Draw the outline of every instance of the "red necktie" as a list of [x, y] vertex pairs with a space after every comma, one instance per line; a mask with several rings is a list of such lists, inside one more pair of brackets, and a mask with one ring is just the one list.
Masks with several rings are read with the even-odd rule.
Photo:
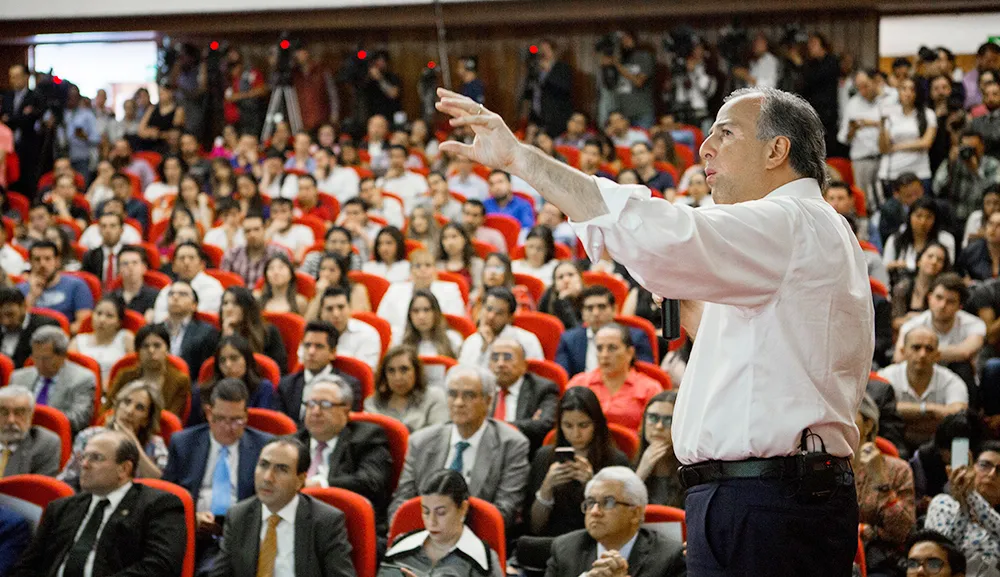
[[500, 388], [498, 392], [498, 396], [493, 417], [495, 420], [506, 421], [506, 398], [508, 394], [507, 390]]
[[107, 264], [104, 281], [105, 288], [109, 288], [114, 278], [114, 255], [113, 251], [109, 251], [107, 260]]

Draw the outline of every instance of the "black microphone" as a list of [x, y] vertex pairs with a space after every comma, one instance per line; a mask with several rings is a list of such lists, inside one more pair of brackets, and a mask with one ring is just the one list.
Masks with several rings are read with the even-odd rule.
[[664, 339], [669, 341], [677, 339], [681, 336], [680, 313], [679, 308], [680, 304], [678, 299], [664, 299], [661, 304], [661, 333]]

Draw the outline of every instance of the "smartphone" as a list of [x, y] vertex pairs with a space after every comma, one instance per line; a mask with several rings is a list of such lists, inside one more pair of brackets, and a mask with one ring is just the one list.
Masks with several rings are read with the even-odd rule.
[[960, 467], [969, 466], [969, 453], [970, 447], [968, 438], [957, 437], [952, 440], [951, 447], [951, 455], [950, 466], [953, 471]]
[[557, 447], [555, 450], [555, 461], [558, 463], [563, 463], [572, 462], [575, 458], [575, 450], [571, 447]]

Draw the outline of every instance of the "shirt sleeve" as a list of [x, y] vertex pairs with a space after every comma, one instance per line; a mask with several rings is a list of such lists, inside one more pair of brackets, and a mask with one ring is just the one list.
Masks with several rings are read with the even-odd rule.
[[767, 303], [781, 285], [788, 270], [796, 244], [794, 219], [785, 203], [771, 200], [762, 200], [695, 210], [691, 207], [652, 197], [649, 188], [637, 185], [621, 185], [597, 177], [596, 181], [609, 212], [586, 222], [572, 223], [592, 261], [598, 260], [605, 246], [616, 261], [624, 265], [635, 280], [653, 293], [671, 298], [692, 299], [743, 307], [757, 307]]
[[79, 283], [75, 283], [75, 288], [73, 296], [73, 306], [75, 311], [86, 310], [92, 310], [94, 306], [93, 296], [86, 284], [81, 281]]
[[968, 386], [957, 374], [950, 372], [945, 373], [946, 377], [945, 396], [946, 400], [945, 404], [960, 403], [968, 403], [969, 399], [968, 392]]

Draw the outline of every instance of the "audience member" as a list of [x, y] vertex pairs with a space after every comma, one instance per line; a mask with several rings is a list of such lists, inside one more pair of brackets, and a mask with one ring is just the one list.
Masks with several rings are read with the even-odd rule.
[[639, 456], [635, 468], [637, 476], [645, 483], [650, 503], [684, 509], [685, 490], [680, 480], [678, 469], [681, 465], [673, 451], [671, 426], [676, 404], [677, 391], [663, 391], [653, 396], [647, 403], [640, 431], [640, 439]]
[[83, 271], [92, 274], [101, 280], [105, 289], [109, 288], [112, 283], [120, 273], [118, 269], [117, 257], [123, 246], [122, 237], [124, 222], [119, 214], [107, 212], [101, 215], [98, 223], [100, 228], [102, 243], [100, 247], [89, 250], [84, 256], [81, 263]]
[[[933, 190], [938, 199], [946, 199], [955, 219], [956, 224], [961, 225], [971, 213], [980, 207], [981, 200], [987, 188], [1000, 182], [1000, 160], [994, 157], [985, 155], [985, 140], [983, 134], [970, 128], [961, 132], [958, 143], [952, 146], [948, 159], [939, 166], [933, 180]], [[956, 225], [956, 230], [962, 230]]]
[[901, 278], [892, 288], [892, 330], [897, 331], [907, 322], [928, 308], [928, 297], [931, 291], [931, 285], [940, 274], [950, 269], [950, 262], [946, 248], [935, 240], [925, 245], [916, 258], [916, 270], [914, 275]]
[[79, 333], [69, 343], [69, 352], [77, 352], [97, 361], [101, 369], [101, 380], [105, 383], [109, 382], [110, 372], [115, 363], [127, 354], [134, 352], [134, 333], [122, 327], [125, 320], [125, 304], [120, 296], [110, 294], [101, 298], [95, 307], [92, 317], [92, 331], [87, 333]]
[[492, 246], [494, 250], [505, 254], [509, 251], [505, 238], [499, 230], [485, 226], [486, 208], [482, 201], [470, 197], [462, 206], [462, 225], [471, 240], [482, 242]]
[[914, 486], [918, 515], [922, 517], [926, 511], [932, 497], [945, 491], [948, 480], [948, 465], [951, 459], [952, 440], [959, 437], [969, 439], [970, 447], [978, 448], [981, 438], [981, 421], [973, 411], [966, 410], [945, 417], [935, 432], [932, 440], [920, 446], [914, 453], [909, 462], [914, 478]]
[[495, 170], [490, 173], [489, 180], [489, 198], [484, 200], [484, 206], [487, 214], [499, 214], [509, 216], [518, 221], [522, 229], [529, 229], [534, 226], [535, 218], [534, 208], [530, 202], [515, 195], [511, 188], [511, 178], [509, 174], [500, 170]]
[[389, 160], [388, 169], [383, 177], [376, 181], [375, 186], [385, 192], [395, 194], [403, 199], [403, 207], [406, 214], [410, 214], [420, 198], [426, 196], [429, 191], [427, 180], [420, 174], [407, 170], [405, 164], [409, 153], [406, 147], [401, 145], [391, 145], [389, 149]]
[[348, 199], [357, 196], [360, 186], [360, 177], [354, 169], [345, 167], [338, 157], [328, 148], [321, 147], [312, 155], [316, 162], [316, 169], [313, 175], [317, 180], [317, 188], [322, 192], [333, 195], [342, 203]]
[[416, 289], [409, 303], [405, 330], [394, 334], [394, 342], [408, 346], [422, 356], [441, 356], [457, 359], [463, 340], [460, 334], [449, 327], [449, 322], [442, 312], [438, 299], [427, 289]]
[[[121, 172], [116, 172], [110, 180], [113, 197], [124, 205], [125, 217], [133, 219], [139, 223], [142, 232], [149, 231], [150, 219], [149, 209], [143, 200], [133, 196], [133, 189], [132, 182], [129, 177]], [[110, 199], [102, 205], [97, 207], [96, 213], [101, 215]], [[146, 163], [140, 161], [140, 165], [151, 171]], [[152, 175], [149, 182], [143, 182], [143, 189], [151, 183]]]
[[460, 155], [455, 158], [453, 163], [454, 171], [447, 179], [448, 189], [460, 194], [470, 200], [482, 201], [486, 199], [489, 193], [489, 185], [487, 181], [473, 170], [473, 163], [469, 158]]
[[648, 142], [642, 141], [631, 145], [631, 157], [633, 167], [640, 179], [642, 184], [661, 192], [666, 196], [672, 196], [675, 192], [676, 185], [672, 176], [669, 172], [661, 171], [654, 166], [654, 160], [651, 147]]
[[[931, 174], [929, 150], [933, 144], [937, 129], [937, 116], [918, 98], [916, 80], [907, 78], [899, 83], [898, 90], [899, 106], [880, 113], [879, 126], [879, 149], [882, 153], [878, 175], [883, 182], [893, 180], [905, 173], [912, 172], [923, 181], [925, 189], [929, 189]], [[962, 220], [967, 215], [961, 215]]]
[[[487, 367], [493, 343], [499, 338], [512, 338], [521, 344], [527, 359], [543, 359], [544, 355], [538, 337], [526, 330], [512, 324], [517, 305], [514, 295], [506, 287], [489, 288], [485, 294], [484, 302], [478, 323], [477, 332], [469, 336], [463, 344], [459, 357], [459, 364]], [[490, 268], [489, 259], [484, 271]]]
[[939, 575], [943, 577], [965, 577], [967, 565], [965, 555], [950, 539], [935, 531], [929, 530], [919, 530], [910, 535], [904, 550], [906, 554], [905, 567], [908, 574], [920, 575], [922, 573], [928, 575]]
[[983, 238], [972, 241], [961, 252], [956, 262], [956, 271], [964, 276], [967, 284], [972, 284], [973, 281], [983, 281], [995, 278], [1000, 274], [1000, 213], [990, 216], [985, 222]]
[[131, 245], [124, 245], [118, 253], [118, 270], [121, 280], [121, 287], [114, 290], [109, 294], [121, 297], [126, 303], [127, 308], [145, 315], [153, 309], [159, 290], [145, 283], [145, 276], [149, 269], [148, 254], [144, 248]]
[[376, 181], [370, 177], [366, 177], [361, 180], [358, 197], [367, 204], [367, 213], [372, 216], [382, 218], [388, 225], [398, 228], [403, 228], [405, 212], [402, 203], [394, 197], [384, 196], [381, 188], [376, 185]]
[[27, 518], [10, 508], [1, 508], [0, 513], [0, 574], [11, 575], [15, 565], [31, 543], [32, 537], [32, 525]]
[[301, 316], [306, 310], [308, 306], [308, 301], [305, 296], [298, 292], [298, 282], [293, 265], [288, 256], [282, 252], [268, 258], [265, 267], [263, 286], [253, 292], [261, 302], [261, 306], [264, 312], [285, 313], [292, 313]]
[[59, 326], [56, 320], [48, 316], [30, 314], [23, 294], [17, 289], [10, 287], [0, 287], [0, 328], [2, 332], [0, 339], [0, 351], [13, 361], [15, 368], [21, 368], [32, 352], [31, 343], [32, 336], [38, 328], [45, 326]]
[[440, 258], [439, 248], [440, 240], [440, 227], [434, 216], [432, 209], [424, 204], [416, 206], [411, 212], [404, 233], [406, 240], [419, 243], [438, 258]]
[[288, 369], [287, 352], [280, 332], [275, 326], [262, 318], [260, 304], [253, 296], [249, 289], [242, 287], [229, 287], [223, 294], [219, 317], [221, 328], [221, 336], [239, 335], [248, 341], [253, 352], [263, 354], [274, 361], [283, 375]]
[[[265, 242], [273, 243], [285, 248], [292, 254], [296, 262], [300, 262], [306, 251], [315, 244], [314, 232], [307, 225], [293, 223], [293, 203], [290, 199], [274, 198], [270, 206], [270, 222], [265, 231]], [[253, 253], [258, 254], [263, 251], [263, 247], [257, 246], [252, 249]], [[250, 242], [250, 233], [245, 224], [244, 230], [247, 237], [248, 247]]]
[[35, 474], [53, 477], [59, 472], [61, 449], [61, 441], [58, 435], [47, 429], [32, 424], [35, 407], [35, 397], [29, 388], [19, 385], [12, 385], [0, 388], [0, 466], [0, 478], [24, 474]]
[[204, 244], [215, 246], [226, 252], [232, 249], [245, 246], [246, 242], [245, 234], [241, 223], [245, 217], [241, 214], [240, 205], [234, 199], [220, 199], [217, 204], [216, 217], [222, 223], [218, 226], [210, 229], [206, 232], [203, 240]]
[[383, 357], [375, 375], [375, 394], [364, 401], [364, 411], [380, 414], [393, 418], [403, 423], [412, 432], [434, 425], [440, 425], [448, 421], [449, 417], [444, 389], [440, 387], [429, 387], [422, 364], [415, 350], [407, 346], [397, 346], [389, 349]]
[[484, 264], [483, 259], [479, 258], [468, 234], [464, 228], [455, 222], [448, 222], [441, 230], [439, 243], [437, 249], [437, 269], [444, 271], [451, 272], [461, 275], [466, 281], [471, 290], [477, 290], [481, 289], [482, 272]]
[[[178, 282], [184, 282], [192, 289], [193, 307], [182, 307], [187, 311], [187, 315], [193, 314], [195, 309], [202, 312], [216, 313], [220, 309], [222, 295], [224, 290], [220, 282], [206, 273], [207, 258], [201, 247], [194, 241], [185, 241], [176, 247], [172, 264], [172, 268]], [[153, 308], [153, 322], [163, 322], [171, 315], [169, 308], [170, 298], [174, 284], [172, 284], [163, 288], [158, 295]]]
[[406, 258], [406, 252], [405, 241], [400, 230], [394, 226], [387, 226], [378, 232], [375, 241], [373, 260], [365, 262], [362, 268], [363, 272], [380, 276], [392, 283], [409, 281], [410, 277], [410, 263]]
[[1000, 85], [994, 73], [994, 80], [983, 83], [981, 89], [982, 94], [983, 114], [971, 121], [970, 128], [981, 133], [985, 142], [985, 154], [996, 158], [1000, 158], [1000, 118]]
[[560, 261], [556, 258], [554, 240], [550, 229], [543, 226], [535, 226], [526, 234], [523, 258], [515, 260], [511, 263], [512, 272], [519, 274], [526, 274], [541, 280], [547, 288], [552, 281], [553, 274]]
[[556, 422], [557, 404], [560, 392], [556, 384], [550, 380], [529, 372], [523, 347], [513, 338], [499, 338], [493, 343], [489, 366], [490, 371], [495, 375], [498, 388], [492, 412], [493, 418], [498, 421], [504, 421], [515, 426], [529, 439], [531, 456], [541, 446], [544, 438]]
[[965, 226], [962, 242], [962, 247], [967, 246], [974, 240], [981, 239], [984, 235], [984, 224], [994, 212], [1000, 209], [1000, 182], [988, 187], [984, 190], [980, 208], [970, 214]]
[[[579, 299], [582, 305], [582, 326], [577, 326], [568, 330], [561, 335], [555, 361], [566, 370], [570, 377], [593, 370], [598, 367], [598, 356], [595, 340], [596, 333], [602, 328], [614, 322], [616, 307], [614, 294], [602, 285], [594, 285], [581, 290]], [[657, 360], [652, 358], [651, 346], [645, 333], [639, 329], [630, 328], [629, 332], [636, 351], [636, 358], [651, 363]]]
[[[338, 354], [355, 358], [363, 361], [375, 371], [382, 353], [381, 339], [377, 330], [367, 323], [352, 317], [352, 306], [348, 291], [341, 285], [334, 285], [326, 288], [314, 302], [316, 306], [315, 315], [307, 314], [307, 318], [328, 322], [336, 328], [339, 334], [337, 345]], [[310, 313], [315, 307], [310, 305]]]
[[434, 258], [430, 252], [425, 249], [418, 249], [411, 252], [409, 258], [410, 277], [408, 281], [401, 281], [392, 282], [382, 299], [378, 309], [378, 316], [388, 321], [395, 333], [403, 333], [408, 322], [408, 308], [416, 290], [426, 290], [431, 292], [441, 304], [444, 313], [465, 317], [465, 302], [456, 283], [448, 281], [436, 280], [437, 273]]
[[[110, 198], [102, 204], [99, 211], [95, 211], [99, 216], [108, 213], [118, 214], [125, 221], [121, 239], [123, 245], [140, 245], [144, 240], [141, 231], [126, 218], [125, 205], [122, 201], [116, 198]], [[89, 250], [100, 248], [104, 242], [100, 229], [100, 223], [96, 222], [85, 228], [77, 243]], [[42, 211], [36, 211], [41, 216]]]
[[138, 353], [138, 363], [122, 370], [112, 379], [106, 388], [106, 396], [105, 409], [112, 409], [119, 391], [136, 381], [151, 383], [157, 388], [164, 401], [163, 409], [172, 412], [183, 421], [187, 417], [186, 409], [191, 391], [191, 381], [188, 375], [169, 361], [168, 356], [171, 339], [165, 325], [144, 325], [135, 335], [135, 346]]
[[573, 329], [582, 323], [583, 297], [583, 279], [579, 268], [575, 261], [560, 261], [553, 271], [552, 284], [546, 289], [539, 303], [538, 310], [557, 317], [567, 329]]
[[31, 267], [31, 271], [27, 280], [19, 284], [17, 288], [25, 296], [26, 306], [30, 309], [36, 307], [51, 309], [63, 314], [70, 322], [71, 333], [77, 332], [82, 321], [93, 309], [93, 297], [86, 283], [78, 278], [62, 274], [62, 256], [57, 246], [50, 241], [44, 240], [33, 244], [29, 252]]
[[266, 262], [276, 255], [285, 253], [282, 248], [268, 242], [264, 218], [258, 213], [250, 213], [243, 217], [242, 227], [245, 243], [241, 246], [236, 246], [227, 251], [220, 264], [220, 270], [234, 273], [242, 277], [247, 287], [253, 287], [264, 274]]
[[936, 242], [947, 248], [949, 260], [955, 262], [956, 248], [954, 236], [945, 229], [945, 223], [941, 217], [939, 205], [930, 197], [920, 197], [911, 204], [906, 223], [901, 229], [886, 240], [883, 255], [886, 268], [893, 279], [907, 273], [912, 274], [916, 269], [916, 257], [929, 243]]
[[276, 384], [267, 379], [257, 361], [247, 339], [240, 335], [233, 334], [220, 339], [214, 356], [213, 375], [206, 381], [200, 382], [193, 394], [191, 413], [186, 423], [188, 427], [205, 422], [202, 405], [210, 396], [211, 391], [217, 383], [224, 379], [236, 379], [242, 381], [246, 387], [248, 393], [247, 408], [269, 409], [273, 408]]

